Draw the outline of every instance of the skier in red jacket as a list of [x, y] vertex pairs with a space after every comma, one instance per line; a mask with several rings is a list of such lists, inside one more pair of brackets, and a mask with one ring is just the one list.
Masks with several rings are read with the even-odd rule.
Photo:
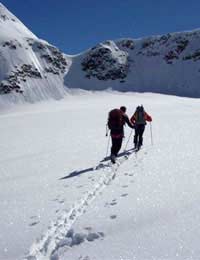
[[143, 106], [138, 106], [136, 109], [135, 113], [133, 115], [130, 120], [134, 125], [135, 130], [134, 143], [134, 148], [136, 149], [140, 149], [140, 148], [143, 144], [143, 134], [145, 129], [146, 121], [152, 122], [152, 117], [149, 115], [147, 113], [144, 109]]

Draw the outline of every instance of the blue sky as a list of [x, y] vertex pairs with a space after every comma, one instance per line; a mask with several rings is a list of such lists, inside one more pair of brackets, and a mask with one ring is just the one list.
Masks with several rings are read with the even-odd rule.
[[200, 0], [194, 0], [132, 0], [65, 0], [0, 0], [9, 10], [13, 13], [35, 34], [40, 38], [47, 40], [51, 44], [55, 45], [67, 54], [75, 54], [85, 50], [95, 45], [100, 42], [111, 39], [112, 40], [125, 37], [136, 38], [153, 35], [164, 34], [170, 32], [189, 30], [200, 28], [200, 17], [199, 13], [200, 7]]

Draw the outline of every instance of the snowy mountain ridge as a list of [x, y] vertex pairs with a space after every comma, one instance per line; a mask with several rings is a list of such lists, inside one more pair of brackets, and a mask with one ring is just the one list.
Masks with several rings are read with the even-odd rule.
[[96, 46], [86, 51], [74, 56], [64, 54], [60, 50], [43, 40], [39, 39], [29, 30], [9, 11], [0, 3], [0, 28], [1, 32], [0, 41], [0, 106], [4, 106], [6, 104], [27, 102], [32, 103], [50, 98], [55, 99], [60, 99], [66, 95], [71, 88], [79, 88], [89, 90], [97, 90], [112, 89], [120, 91], [147, 92], [153, 92], [199, 98], [200, 94], [199, 82], [200, 78], [200, 50], [199, 46], [200, 36], [200, 31], [196, 30], [189, 32], [174, 33], [160, 36], [153, 36], [140, 39], [121, 39], [114, 41], [107, 41]]
[[56, 48], [45, 41], [39, 39], [33, 34], [13, 15], [1, 4], [0, 7], [0, 28], [1, 32], [0, 41], [0, 56], [1, 60], [0, 65], [0, 104], [11, 103], [30, 102], [32, 103], [37, 101], [51, 98], [55, 99], [59, 99], [63, 97], [65, 93], [65, 89], [63, 87], [63, 75], [70, 65], [70, 59]]
[[72, 67], [66, 76], [65, 83], [71, 87], [77, 87], [77, 71], [81, 71], [78, 83], [79, 87], [85, 89], [93, 89], [94, 84], [98, 90], [109, 88], [121, 91], [153, 92], [191, 97], [200, 97], [199, 81], [200, 77], [199, 63], [200, 55], [199, 43], [200, 39], [200, 30], [194, 30], [196, 31], [169, 34], [161, 36], [154, 36], [142, 39], [123, 39], [115, 41], [108, 41], [93, 48], [83, 54], [76, 57], [72, 63]]

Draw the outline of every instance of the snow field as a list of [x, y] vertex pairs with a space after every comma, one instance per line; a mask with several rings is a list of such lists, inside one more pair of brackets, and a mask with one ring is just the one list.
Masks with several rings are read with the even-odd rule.
[[[1, 213], [0, 225], [1, 229], [0, 243], [3, 250], [0, 259], [8, 260], [21, 259], [25, 256], [34, 256], [37, 260], [53, 258], [64, 259], [107, 259], [119, 259], [123, 257], [129, 259], [158, 259], [163, 257], [174, 259], [176, 254], [184, 259], [198, 255], [199, 217], [198, 207], [199, 193], [198, 161], [199, 155], [198, 141], [199, 137], [198, 110], [199, 104], [198, 100], [152, 94], [137, 94], [110, 92], [76, 92], [60, 102], [48, 102], [23, 107], [1, 113], [1, 147], [0, 151], [1, 161], [1, 184], [0, 195], [2, 199], [0, 203]], [[143, 104], [146, 109], [152, 116], [153, 146], [151, 146], [150, 129], [148, 124], [144, 137], [144, 147], [135, 158], [134, 154], [118, 168], [112, 180], [113, 173], [109, 167], [102, 169], [94, 170], [106, 153], [107, 141], [105, 137], [105, 126], [108, 110], [125, 104], [128, 109], [127, 113], [130, 117], [138, 104]], [[70, 229], [74, 229], [74, 236], [68, 237], [68, 242], [64, 240]], [[83, 234], [84, 242], [79, 243], [79, 233]], [[131, 130], [127, 126], [125, 144]], [[69, 242], [76, 238], [76, 242]]]

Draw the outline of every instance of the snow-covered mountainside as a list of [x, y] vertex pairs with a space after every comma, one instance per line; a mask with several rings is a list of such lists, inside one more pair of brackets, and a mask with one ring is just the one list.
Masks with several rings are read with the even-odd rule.
[[70, 59], [56, 48], [46, 42], [39, 39], [32, 33], [12, 14], [0, 3], [0, 29], [1, 33], [0, 38], [0, 95], [1, 97], [0, 102], [16, 102], [23, 101], [33, 102], [51, 97], [55, 99], [58, 99], [64, 96], [63, 79], [63, 74], [67, 71], [70, 64]]
[[[161, 36], [154, 36], [142, 39], [123, 39], [115, 41], [110, 41], [100, 44], [84, 53], [75, 57], [73, 60], [72, 66], [65, 78], [65, 83], [71, 87], [79, 87], [85, 89], [94, 89], [94, 85], [99, 90], [107, 88], [123, 91], [150, 92], [155, 92], [169, 94], [192, 97], [200, 97], [200, 89], [199, 85], [200, 75], [200, 50], [199, 46], [200, 40], [200, 30], [195, 31], [169, 34]], [[79, 71], [79, 77], [77, 75]]]
[[31, 32], [11, 13], [0, 3], [0, 107], [6, 103], [34, 102], [51, 98], [56, 99], [61, 99], [70, 88], [80, 88], [90, 90], [101, 90], [109, 88], [122, 91], [147, 92], [154, 92], [184, 96], [191, 97], [200, 97], [200, 89], [199, 85], [200, 75], [200, 30], [156, 36], [142, 39], [122, 39], [114, 41], [107, 41], [96, 46], [78, 55], [70, 56], [63, 53], [58, 49], [45, 41], [39, 39]]

